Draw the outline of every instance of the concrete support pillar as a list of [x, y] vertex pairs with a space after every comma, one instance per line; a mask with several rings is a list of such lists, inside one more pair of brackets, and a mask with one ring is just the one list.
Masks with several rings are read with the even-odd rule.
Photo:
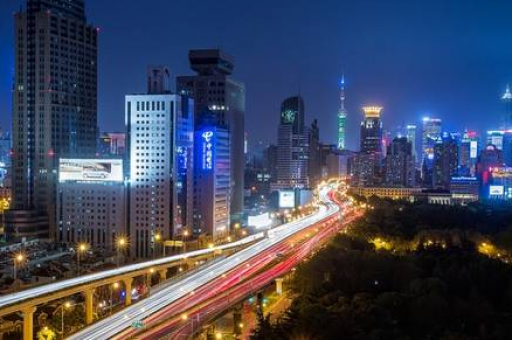
[[276, 286], [276, 292], [279, 296], [280, 295], [283, 293], [283, 278], [277, 278], [276, 280], [275, 278]]
[[160, 282], [165, 281], [167, 278], [167, 269], [162, 269], [164, 270], [159, 270], [159, 272]]
[[29, 307], [27, 307], [22, 310], [23, 318], [23, 340], [33, 340], [34, 338], [34, 333], [33, 335], [34, 328], [34, 324], [33, 320], [34, 318], [34, 314], [37, 308], [33, 306]]
[[132, 301], [132, 286], [133, 278], [125, 278], [123, 280], [125, 288], [125, 306], [127, 306], [131, 305]]
[[85, 307], [86, 325], [88, 325], [92, 324], [93, 320], [94, 304], [94, 289], [89, 289], [85, 291], [84, 290], [85, 302]]

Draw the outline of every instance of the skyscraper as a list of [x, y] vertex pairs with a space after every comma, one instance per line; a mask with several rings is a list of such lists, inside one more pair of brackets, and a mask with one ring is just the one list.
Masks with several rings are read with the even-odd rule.
[[244, 170], [244, 139], [245, 129], [244, 125], [245, 101], [245, 89], [243, 84], [235, 81], [230, 77], [234, 68], [233, 59], [218, 49], [208, 49], [204, 50], [191, 50], [188, 55], [191, 68], [198, 73], [194, 76], [181, 76], [177, 78], [177, 90], [179, 94], [184, 94], [194, 98], [195, 114], [196, 125], [198, 125], [204, 114], [214, 113], [216, 118], [215, 126], [226, 126], [230, 135], [231, 149], [231, 192], [230, 209], [233, 222], [240, 221], [243, 208]]
[[457, 175], [458, 165], [458, 146], [457, 141], [447, 134], [442, 140], [442, 141], [435, 144], [434, 149], [433, 176], [433, 187], [449, 190], [451, 178]]
[[504, 110], [503, 129], [506, 130], [512, 129], [512, 94], [509, 83], [506, 88], [506, 90], [502, 97], [502, 101], [504, 104]]
[[393, 187], [413, 187], [415, 184], [415, 176], [414, 159], [412, 147], [412, 143], [405, 137], [400, 138], [394, 138], [388, 148], [385, 161], [386, 169], [385, 181], [386, 185]]
[[416, 161], [417, 156], [416, 141], [416, 137], [417, 129], [416, 125], [413, 125], [409, 124], [411, 125], [406, 125], [406, 136], [407, 140], [411, 143], [412, 149], [412, 153]]
[[285, 99], [281, 106], [280, 117], [280, 122], [278, 127], [277, 160], [277, 175], [276, 188], [305, 188], [309, 186], [309, 155], [309, 130], [304, 123], [304, 114], [305, 108], [303, 99], [299, 96], [295, 96]]
[[58, 161], [59, 157], [91, 156], [96, 152], [97, 119], [97, 29], [87, 23], [84, 7], [84, 0], [27, 0], [27, 10], [15, 14], [15, 81], [13, 95], [13, 177], [14, 181], [13, 206], [15, 211], [8, 223], [16, 224], [24, 215], [28, 218], [35, 218], [40, 226], [45, 218], [49, 224], [49, 237], [55, 238], [56, 224], [56, 212], [55, 208]]
[[424, 117], [422, 124], [422, 155], [421, 159], [422, 171], [422, 180], [424, 185], [428, 186], [432, 186], [433, 182], [432, 175], [433, 170], [434, 154], [434, 147], [436, 143], [441, 142], [442, 136], [442, 123], [441, 119], [436, 118]]
[[194, 142], [195, 156], [194, 179], [195, 188], [194, 193], [194, 206], [193, 210], [194, 222], [194, 234], [205, 234], [211, 236], [215, 239], [219, 237], [227, 235], [230, 229], [230, 178], [231, 174], [230, 137], [228, 130], [224, 127], [215, 125], [215, 117], [209, 121], [203, 117], [202, 124], [196, 127]]
[[475, 131], [471, 131], [465, 130], [460, 144], [458, 153], [459, 159], [459, 167], [458, 172], [459, 176], [476, 176], [476, 165], [480, 148], [480, 144], [478, 136]]
[[126, 106], [127, 138], [129, 147], [130, 199], [130, 222], [131, 256], [138, 258], [150, 257], [155, 247], [155, 235], [159, 234], [164, 239], [169, 239], [181, 229], [192, 225], [193, 197], [193, 149], [194, 109], [192, 99], [179, 95], [166, 93], [161, 94], [126, 95]]
[[338, 114], [338, 136], [337, 149], [341, 150], [346, 148], [346, 129], [347, 111], [345, 107], [345, 79], [343, 75], [340, 82], [340, 108]]
[[365, 115], [364, 119], [361, 123], [360, 150], [363, 153], [382, 153], [382, 136], [383, 138], [381, 115], [382, 107], [374, 106], [367, 106], [362, 108]]

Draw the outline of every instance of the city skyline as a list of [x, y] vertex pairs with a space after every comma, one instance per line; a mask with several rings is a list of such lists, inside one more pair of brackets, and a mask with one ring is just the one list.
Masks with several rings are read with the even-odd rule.
[[[362, 115], [360, 107], [369, 103], [377, 103], [387, 108], [383, 118], [385, 126], [392, 127], [402, 123], [418, 123], [425, 114], [442, 118], [448, 131], [467, 128], [481, 132], [499, 127], [499, 120], [504, 108], [501, 99], [507, 83], [512, 82], [512, 67], [505, 62], [512, 57], [512, 49], [503, 48], [512, 42], [511, 26], [504, 13], [510, 12], [512, 4], [500, 4], [493, 7], [467, 4], [461, 1], [434, 1], [427, 4], [410, 4], [404, 1], [395, 1], [385, 7], [374, 0], [361, 4], [339, 3], [311, 8], [310, 4], [283, 1], [271, 7], [266, 2], [247, 6], [228, 1], [220, 5], [170, 4], [155, 0], [144, 3], [144, 7], [158, 10], [144, 11], [140, 5], [127, 3], [113, 11], [113, 5], [93, 0], [87, 2], [87, 14], [92, 23], [100, 27], [99, 84], [99, 124], [103, 130], [122, 130], [124, 126], [123, 102], [124, 94], [142, 90], [144, 69], [151, 64], [168, 64], [172, 75], [190, 74], [186, 53], [193, 47], [219, 47], [235, 57], [237, 79], [247, 85], [247, 130], [251, 141], [275, 142], [275, 135], [260, 123], [261, 119], [278, 124], [279, 105], [282, 99], [300, 92], [304, 99], [308, 114], [306, 123], [318, 118], [323, 141], [334, 144], [336, 140], [335, 122], [339, 104], [339, 70], [344, 70], [347, 79], [348, 147], [355, 150], [358, 139], [358, 125]], [[0, 49], [0, 56], [9, 62], [2, 65], [0, 85], [0, 127], [10, 131], [12, 106], [11, 94], [13, 67], [11, 14], [18, 10], [22, 0], [1, 3], [0, 34], [5, 39]], [[222, 28], [222, 19], [204, 34], [209, 13], [213, 13], [221, 19], [231, 17], [235, 11], [239, 15], [227, 28]], [[134, 27], [130, 21], [109, 20], [111, 13], [125, 17], [139, 16], [140, 26]], [[294, 23], [313, 21], [317, 15], [326, 18], [326, 25], [306, 25], [308, 29]], [[161, 13], [175, 10], [185, 14], [165, 22]], [[189, 20], [193, 20], [193, 26], [181, 35], [172, 34]], [[153, 37], [145, 49], [132, 49], [134, 45]], [[273, 82], [273, 91], [267, 91], [266, 82], [257, 81], [260, 76]], [[356, 18], [363, 14], [368, 18], [363, 25]], [[272, 32], [280, 26], [287, 27], [274, 36]], [[155, 49], [163, 41], [167, 41], [169, 47]], [[402, 24], [410, 25], [408, 32], [401, 32]], [[152, 19], [160, 22], [157, 26], [147, 25]], [[133, 43], [122, 36], [136, 37]], [[187, 14], [192, 7], [196, 8], [193, 14]], [[296, 44], [300, 37], [305, 44]], [[268, 23], [264, 28], [259, 21]], [[376, 23], [367, 26], [368, 20]]]

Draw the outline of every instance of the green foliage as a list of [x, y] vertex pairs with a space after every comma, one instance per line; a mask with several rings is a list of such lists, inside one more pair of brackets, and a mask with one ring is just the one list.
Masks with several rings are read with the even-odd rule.
[[[285, 316], [275, 324], [263, 319], [253, 337], [257, 339], [470, 339], [510, 339], [512, 332], [512, 267], [503, 261], [483, 256], [474, 245], [482, 238], [492, 239], [502, 248], [512, 249], [511, 217], [512, 211], [506, 209], [494, 211], [482, 206], [463, 208], [406, 204], [383, 200], [371, 200], [372, 209], [352, 227], [348, 235], [338, 235], [332, 242], [309, 261], [298, 267], [293, 284], [296, 296]], [[399, 245], [394, 251], [378, 250], [368, 240], [378, 236]]]

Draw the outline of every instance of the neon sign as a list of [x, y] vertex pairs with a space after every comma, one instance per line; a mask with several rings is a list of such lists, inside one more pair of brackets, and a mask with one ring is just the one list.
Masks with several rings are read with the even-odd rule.
[[213, 168], [213, 152], [214, 148], [213, 144], [214, 132], [212, 131], [206, 131], [201, 134], [202, 140], [202, 169], [205, 170], [212, 170]]

